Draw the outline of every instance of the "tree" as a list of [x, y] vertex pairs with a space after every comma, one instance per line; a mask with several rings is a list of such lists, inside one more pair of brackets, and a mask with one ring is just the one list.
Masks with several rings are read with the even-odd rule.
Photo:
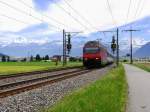
[[73, 62], [77, 61], [78, 60], [74, 57], [70, 57], [69, 60]]
[[38, 53], [36, 56], [36, 61], [40, 61], [41, 59], [40, 55]]
[[49, 60], [49, 56], [47, 54], [44, 59], [47, 60]]
[[32, 63], [33, 59], [33, 56], [31, 55], [30, 60]]
[[130, 54], [128, 53], [125, 55], [128, 57], [130, 57]]
[[42, 57], [41, 60], [45, 60], [45, 57]]
[[26, 62], [27, 60], [28, 59], [24, 58], [20, 61], [22, 62]]
[[2, 62], [6, 62], [6, 57], [4, 56], [2, 56]]
[[10, 57], [8, 55], [7, 60], [8, 63], [10, 61]]

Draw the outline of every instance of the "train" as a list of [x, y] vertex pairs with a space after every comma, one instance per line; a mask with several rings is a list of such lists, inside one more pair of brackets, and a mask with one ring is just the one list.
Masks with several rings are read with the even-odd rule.
[[89, 41], [86, 43], [85, 44], [83, 48], [83, 65], [88, 68], [95, 67], [101, 67], [111, 63], [113, 63], [113, 55], [112, 55], [108, 52], [107, 48], [98, 41]]

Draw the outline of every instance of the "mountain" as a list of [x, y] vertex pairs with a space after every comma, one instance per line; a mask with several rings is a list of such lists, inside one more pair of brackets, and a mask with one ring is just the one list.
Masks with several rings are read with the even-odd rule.
[[141, 58], [145, 58], [149, 57], [150, 59], [150, 42], [148, 42], [148, 43], [144, 45], [140, 48], [134, 53], [134, 57]]
[[[0, 52], [6, 54], [11, 55], [9, 56], [14, 56], [21, 57], [34, 55], [33, 56], [37, 55], [35, 54], [40, 54], [42, 56], [48, 55], [47, 54], [51, 56], [56, 55], [61, 55], [62, 53], [62, 42], [52, 41], [54, 42], [50, 42], [42, 44], [33, 43], [25, 44], [17, 44], [19, 43], [15, 44], [15, 43], [5, 46], [0, 46]], [[82, 41], [80, 42], [74, 42], [72, 46], [73, 46], [71, 51], [71, 55], [74, 56], [81, 56], [82, 54], [82, 49], [84, 42]]]
[[[1, 32], [0, 30], [0, 53], [7, 54], [10, 56], [15, 56], [22, 57], [34, 55], [39, 54], [42, 56], [47, 55], [47, 54], [51, 56], [53, 55], [57, 55], [62, 54], [62, 33], [54, 33], [50, 34], [36, 33], [32, 34], [28, 33], [28, 29], [25, 28], [23, 31], [19, 32]], [[150, 16], [143, 18], [134, 22], [121, 26], [119, 28], [120, 33], [119, 34], [119, 42], [120, 52], [120, 56], [123, 56], [130, 52], [130, 41], [129, 37], [130, 37], [129, 33], [124, 33], [120, 31], [122, 30], [129, 29], [131, 24], [132, 26], [133, 24], [134, 29], [143, 29], [139, 32], [134, 32], [133, 35], [133, 43], [134, 43], [133, 47], [133, 52], [135, 52], [139, 46], [139, 45], [143, 45], [148, 42], [150, 41], [149, 39], [150, 27]], [[112, 39], [112, 35], [117, 35], [114, 33], [115, 34], [109, 33], [102, 33], [98, 32], [94, 32], [89, 34], [85, 34], [83, 35], [81, 34], [71, 38], [72, 46], [71, 55], [74, 56], [82, 56], [82, 49], [85, 42], [92, 40], [99, 40], [108, 48], [110, 47], [110, 43]], [[140, 57], [141, 55], [148, 56], [150, 55], [148, 53], [149, 47], [147, 51], [142, 50], [142, 54], [140, 50], [140, 48], [135, 54], [135, 56]], [[114, 30], [117, 28], [113, 28], [111, 29], [107, 29], [110, 30]], [[26, 33], [23, 32], [26, 31]]]

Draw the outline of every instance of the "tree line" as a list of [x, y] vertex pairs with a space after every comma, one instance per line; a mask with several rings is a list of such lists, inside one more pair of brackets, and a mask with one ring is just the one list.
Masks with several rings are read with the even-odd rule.
[[[44, 55], [46, 56], [42, 57], [38, 54], [34, 57], [35, 56], [30, 56], [30, 59], [28, 61], [40, 61], [45, 60], [45, 61], [50, 59], [49, 55]], [[11, 59], [11, 61], [9, 56], [2, 56], [1, 61], [4, 62], [16, 61], [18, 60]], [[24, 58], [19, 61], [24, 61], [24, 62], [28, 60], [26, 59], [28, 58]]]
[[35, 60], [35, 61], [48, 60], [51, 58], [47, 55], [46, 55], [43, 57], [41, 57], [38, 53], [35, 57], [35, 58], [32, 56], [30, 57], [30, 61], [34, 61], [34, 58]]
[[[41, 56], [38, 54], [34, 57], [32, 54], [31, 56], [27, 58], [28, 57], [24, 58], [20, 59], [22, 60], [17, 59], [19, 60], [12, 59], [8, 56], [2, 56], [1, 61], [4, 62], [14, 62], [19, 61], [23, 62], [30, 61], [30, 62], [37, 61], [45, 61], [50, 60], [50, 59], [49, 55]], [[70, 56], [69, 61], [74, 62], [78, 61], [82, 61], [82, 59], [80, 58], [71, 57]]]

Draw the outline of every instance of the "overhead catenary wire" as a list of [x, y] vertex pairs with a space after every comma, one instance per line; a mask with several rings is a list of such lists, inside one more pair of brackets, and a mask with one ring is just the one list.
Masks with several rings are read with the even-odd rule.
[[145, 3], [146, 3], [146, 0], [143, 0], [143, 2], [140, 9], [139, 10], [139, 14], [138, 12], [137, 16], [140, 16], [143, 11]]
[[[19, 12], [32, 17], [33, 18], [41, 22], [42, 22], [42, 19], [41, 19], [37, 17], [32, 15], [33, 14], [29, 14], [25, 11], [21, 10], [20, 9], [13, 6], [5, 2], [1, 1], [0, 2], [0, 3], [5, 5]], [[58, 27], [49, 23], [47, 24], [58, 29], [62, 29]]]
[[[138, 0], [137, 4], [137, 8], [135, 4], [135, 12], [132, 19], [135, 20], [137, 19], [137, 15], [140, 8], [141, 2], [143, 0]], [[133, 22], [130, 26], [131, 27], [137, 22]], [[131, 28], [130, 27], [130, 29], [131, 29]]]
[[136, 10], [134, 15], [134, 19], [136, 19], [138, 11], [139, 11], [141, 3], [142, 0], [139, 0], [137, 5]]
[[[0, 15], [0, 16], [4, 17], [10, 20], [16, 21], [16, 22], [24, 24], [29, 25], [30, 23], [17, 19], [13, 17], [7, 16], [9, 15], [1, 14]], [[59, 30], [54, 30], [53, 28], [53, 31], [59, 32]]]
[[19, 20], [15, 18], [8, 16], [4, 14], [0, 14], [0, 16], [6, 17], [7, 18], [11, 20], [13, 20], [17, 22], [25, 24], [30, 24], [24, 21], [20, 20]]
[[91, 22], [87, 19], [78, 11], [69, 4], [68, 1], [64, 0], [63, 1], [76, 13], [83, 21], [84, 19], [85, 23], [89, 24], [91, 27], [95, 29], [95, 28]]
[[64, 8], [57, 3], [56, 2], [55, 0], [52, 0], [55, 5], [62, 10], [68, 15], [81, 26], [86, 29], [90, 29], [88, 27], [81, 22], [69, 12]]
[[[142, 2], [142, 0], [138, 0], [137, 4], [137, 8], [135, 5], [135, 13], [133, 15], [133, 20], [135, 20], [137, 18], [138, 14], [139, 10], [140, 12], [140, 14], [142, 9], [143, 9], [144, 4], [143, 2], [142, 7], [140, 7]], [[129, 16], [131, 6], [132, 2], [132, 0], [130, 0], [128, 9], [126, 19], [125, 24], [127, 24]], [[132, 25], [135, 23], [133, 23], [129, 26], [132, 27]], [[141, 8], [141, 9], [140, 10], [140, 8]]]
[[[46, 15], [46, 14], [41, 15], [43, 16], [54, 22], [56, 22], [56, 23], [65, 27], [66, 27], [70, 28], [75, 29], [71, 27], [66, 25], [65, 24], [61, 22], [56, 19]], [[18, 0], [19, 2], [23, 4], [27, 7], [33, 10], [35, 9], [33, 7], [29, 5], [25, 2], [22, 0]]]
[[112, 21], [116, 27], [116, 21], [113, 14], [110, 4], [109, 0], [106, 0], [108, 9], [110, 13], [112, 20]]
[[129, 1], [129, 6], [127, 12], [125, 23], [126, 24], [127, 24], [129, 16], [131, 6], [132, 0]]

